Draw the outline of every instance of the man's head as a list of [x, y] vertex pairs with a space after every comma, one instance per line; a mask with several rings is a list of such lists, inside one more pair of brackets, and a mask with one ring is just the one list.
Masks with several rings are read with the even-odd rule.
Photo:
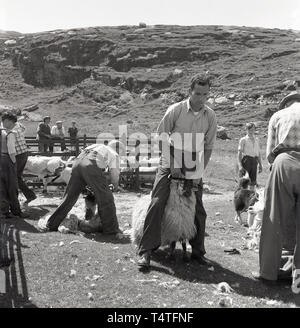
[[47, 116], [43, 118], [44, 123], [48, 125], [48, 123], [49, 125], [51, 120], [50, 116]]
[[256, 129], [256, 125], [252, 122], [248, 122], [250, 123], [246, 123], [246, 129], [247, 133], [251, 135], [255, 134]]
[[57, 128], [60, 129], [62, 128], [62, 121], [57, 121], [56, 124]]
[[205, 103], [207, 100], [211, 84], [210, 78], [209, 78], [208, 74], [198, 74], [193, 77], [191, 81], [189, 93], [191, 102], [195, 107], [202, 107]]
[[14, 114], [9, 112], [5, 112], [2, 116], [1, 120], [2, 118], [3, 127], [7, 129], [12, 129], [17, 121], [17, 116]]
[[115, 151], [121, 156], [125, 156], [126, 154], [126, 148], [124, 144], [120, 141], [116, 140], [110, 140], [112, 141], [108, 142], [107, 146], [111, 148]]
[[279, 110], [283, 109], [284, 108], [288, 107], [294, 103], [295, 102], [300, 102], [300, 93], [299, 93], [295, 91], [286, 96], [280, 101], [279, 106]]
[[72, 123], [72, 127], [75, 127], [76, 126], [76, 122], [74, 120]]

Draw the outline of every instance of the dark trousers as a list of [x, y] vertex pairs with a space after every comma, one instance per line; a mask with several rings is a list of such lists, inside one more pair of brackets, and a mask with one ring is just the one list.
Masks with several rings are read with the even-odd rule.
[[66, 189], [62, 202], [50, 217], [47, 224], [50, 230], [55, 231], [57, 230], [61, 222], [65, 219], [69, 212], [75, 204], [81, 192], [83, 192], [86, 186], [89, 186], [94, 193], [98, 207], [98, 211], [103, 227], [103, 232], [109, 234], [117, 233], [119, 231], [119, 227], [116, 213], [116, 209], [112, 192], [109, 188], [106, 178], [102, 169], [98, 167], [95, 161], [85, 158], [79, 158], [73, 164], [71, 177]]
[[[159, 167], [152, 192], [152, 198], [146, 216], [144, 226], [144, 232], [138, 250], [138, 254], [141, 255], [146, 251], [157, 249], [160, 245], [161, 241], [161, 226], [165, 208], [170, 192], [170, 180], [168, 177], [171, 169]], [[195, 192], [196, 198], [196, 208], [195, 223], [197, 231], [196, 236], [188, 242], [192, 245], [192, 253], [198, 256], [202, 256], [206, 253], [204, 243], [205, 235], [206, 217], [207, 217], [205, 209], [204, 209], [202, 200], [203, 186], [201, 181], [198, 191]]]
[[23, 172], [28, 159], [28, 153], [26, 152], [16, 156], [17, 170], [17, 174], [18, 186], [19, 188], [26, 198], [26, 199], [30, 199], [35, 198], [35, 193], [30, 189], [29, 189], [27, 185], [23, 179]]
[[20, 204], [18, 200], [18, 192], [17, 173], [16, 164], [13, 164], [8, 154], [1, 154], [1, 170], [0, 174], [1, 180], [1, 210], [4, 215], [8, 215], [10, 210], [14, 215], [18, 215], [21, 213]]
[[258, 158], [257, 157], [245, 156], [242, 159], [242, 165], [244, 169], [248, 172], [250, 180], [250, 184], [252, 185], [256, 185], [257, 175]]
[[53, 152], [53, 144], [50, 140], [46, 139], [44, 140], [39, 140], [39, 152], [48, 152], [48, 150], [49, 148], [49, 152]]

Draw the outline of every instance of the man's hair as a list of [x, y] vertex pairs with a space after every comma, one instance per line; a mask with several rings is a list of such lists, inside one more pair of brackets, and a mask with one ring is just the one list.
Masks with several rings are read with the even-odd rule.
[[198, 74], [192, 77], [190, 86], [190, 90], [193, 90], [196, 84], [198, 84], [202, 86], [208, 85], [209, 87], [211, 86], [211, 82], [210, 77], [207, 73], [201, 73], [203, 74]]
[[50, 116], [47, 116], [43, 118], [43, 122], [44, 122], [48, 119], [51, 120]]
[[251, 122], [247, 123], [246, 124], [246, 129], [249, 130], [253, 128], [253, 127], [256, 128], [256, 127], [255, 123]]
[[9, 120], [15, 123], [17, 122], [17, 116], [14, 114], [10, 112], [6, 112], [2, 114], [2, 121], [7, 120]]

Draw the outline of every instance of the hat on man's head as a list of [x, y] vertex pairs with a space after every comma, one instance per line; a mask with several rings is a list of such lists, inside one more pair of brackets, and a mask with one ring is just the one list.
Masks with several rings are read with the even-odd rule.
[[57, 124], [61, 123], [62, 125], [62, 121], [56, 121], [56, 125]]
[[287, 103], [289, 103], [291, 101], [295, 101], [300, 102], [300, 94], [296, 91], [295, 91], [291, 93], [286, 96], [280, 101], [279, 106], [279, 110], [280, 110], [286, 107]]

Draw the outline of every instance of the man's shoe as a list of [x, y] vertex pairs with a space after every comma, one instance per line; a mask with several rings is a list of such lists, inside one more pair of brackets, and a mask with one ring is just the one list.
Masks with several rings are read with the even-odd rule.
[[270, 285], [276, 285], [277, 283], [277, 281], [275, 280], [271, 280], [265, 279], [265, 278], [261, 276], [259, 272], [252, 272], [252, 277], [256, 280], [258, 280], [265, 284]]
[[145, 252], [144, 254], [140, 255], [140, 257], [137, 262], [137, 263], [140, 268], [144, 268], [145, 269], [150, 267], [150, 260], [151, 252], [149, 251]]
[[191, 255], [191, 259], [192, 261], [196, 261], [198, 264], [207, 266], [212, 264], [211, 262], [202, 255], [203, 256], [196, 255], [192, 253]]

